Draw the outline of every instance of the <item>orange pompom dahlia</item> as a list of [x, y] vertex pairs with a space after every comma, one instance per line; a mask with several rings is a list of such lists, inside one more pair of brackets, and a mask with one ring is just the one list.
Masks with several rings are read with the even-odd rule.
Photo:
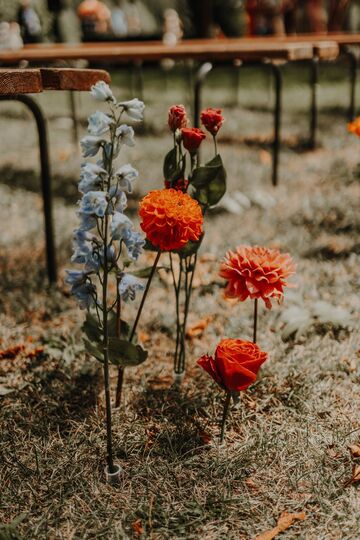
[[360, 117], [358, 117], [352, 122], [348, 123], [348, 131], [357, 135], [358, 136], [360, 136]]
[[193, 199], [186, 193], [170, 188], [171, 189], [155, 190], [150, 192], [141, 200], [139, 208], [139, 214], [142, 219], [141, 228], [145, 233], [148, 240], [162, 251], [171, 251], [180, 249], [190, 241], [198, 241], [202, 234], [203, 215], [199, 203]]
[[249, 297], [252, 299], [263, 299], [267, 308], [271, 310], [271, 298], [280, 302], [284, 296], [283, 288], [290, 285], [286, 282], [287, 278], [295, 273], [295, 266], [289, 254], [281, 254], [279, 250], [256, 246], [254, 247], [243, 245], [238, 247], [235, 252], [229, 251], [226, 256], [221, 266], [220, 275], [228, 281], [225, 290], [225, 296], [228, 298], [236, 298], [240, 301], [244, 301]]

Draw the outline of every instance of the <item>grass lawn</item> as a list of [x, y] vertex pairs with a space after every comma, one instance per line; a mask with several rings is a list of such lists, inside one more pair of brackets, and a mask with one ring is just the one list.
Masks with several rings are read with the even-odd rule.
[[[357, 483], [351, 481], [353, 467], [360, 467], [360, 462], [347, 448], [360, 443], [360, 337], [358, 328], [360, 244], [359, 182], [360, 140], [347, 133], [344, 110], [349, 94], [345, 65], [321, 70], [319, 144], [315, 151], [303, 152], [298, 143], [309, 131], [309, 75], [305, 67], [285, 68], [283, 135], [279, 187], [270, 187], [271, 161], [268, 144], [272, 130], [272, 85], [268, 75], [252, 67], [236, 72], [220, 67], [210, 76], [204, 92], [203, 106], [223, 106], [226, 120], [218, 143], [228, 174], [228, 196], [207, 218], [188, 327], [206, 319], [204, 332], [189, 339], [187, 373], [181, 388], [171, 387], [175, 323], [169, 274], [162, 270], [154, 284], [139, 335], [150, 356], [139, 368], [126, 370], [125, 393], [122, 408], [114, 412], [114, 444], [116, 459], [126, 470], [120, 487], [106, 485], [104, 475], [105, 425], [101, 370], [95, 360], [85, 356], [80, 329], [83, 318], [63, 281], [71, 252], [71, 233], [77, 222], [75, 214], [76, 186], [81, 158], [72, 140], [66, 95], [53, 93], [38, 97], [48, 115], [54, 180], [56, 237], [60, 276], [56, 289], [48, 290], [44, 265], [41, 201], [38, 191], [38, 161], [35, 131], [29, 116], [18, 104], [0, 103], [1, 154], [0, 159], [0, 350], [9, 352], [0, 354], [0, 522], [0, 539], [83, 539], [166, 538], [248, 540], [275, 526], [282, 512], [305, 512], [305, 519], [296, 521], [280, 538], [308, 540], [357, 540], [360, 535], [360, 501]], [[207, 375], [196, 366], [196, 359], [212, 350], [222, 336], [251, 339], [252, 302], [231, 305], [223, 299], [223, 284], [218, 275], [219, 261], [227, 250], [241, 243], [266, 245], [290, 252], [297, 264], [296, 287], [285, 296], [285, 303], [268, 311], [261, 307], [258, 331], [258, 344], [271, 355], [255, 384], [241, 395], [240, 406], [231, 410], [225, 446], [217, 444], [223, 396]], [[130, 161], [141, 173], [129, 206], [135, 219], [138, 199], [151, 188], [162, 187], [162, 159], [172, 141], [165, 127], [168, 106], [175, 102], [190, 103], [189, 76], [181, 72], [156, 75], [149, 70], [145, 74], [146, 119], [135, 148], [124, 151], [123, 162]], [[132, 96], [131, 78], [124, 73], [113, 75], [115, 95]], [[87, 95], [77, 97], [83, 133], [86, 115], [96, 106]], [[297, 334], [291, 333], [302, 325], [290, 316], [296, 311], [306, 322]], [[152, 254], [145, 253], [139, 265], [151, 264]], [[125, 318], [132, 320], [136, 307], [128, 306]], [[114, 368], [112, 386], [117, 382]]]

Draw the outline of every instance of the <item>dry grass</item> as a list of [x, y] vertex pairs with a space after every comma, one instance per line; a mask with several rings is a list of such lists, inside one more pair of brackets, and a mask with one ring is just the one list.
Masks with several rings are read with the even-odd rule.
[[[24, 119], [0, 119], [1, 129], [9, 132], [2, 155], [2, 166], [10, 168], [0, 187], [1, 350], [23, 342], [26, 350], [11, 359], [0, 359], [0, 386], [15, 390], [0, 399], [0, 516], [5, 525], [0, 531], [0, 539], [90, 539], [157, 538], [252, 539], [261, 532], [274, 526], [281, 512], [306, 511], [306, 519], [293, 525], [282, 537], [286, 539], [356, 540], [359, 536], [360, 504], [356, 485], [344, 485], [351, 476], [352, 461], [347, 445], [360, 441], [360, 338], [356, 326], [356, 312], [359, 307], [359, 176], [356, 170], [360, 141], [346, 134], [343, 116], [321, 116], [321, 147], [314, 153], [283, 152], [280, 188], [270, 188], [267, 150], [222, 143], [221, 149], [229, 174], [229, 193], [241, 190], [253, 203], [239, 215], [222, 210], [209, 216], [189, 325], [210, 314], [215, 316], [203, 335], [190, 341], [187, 377], [179, 390], [171, 388], [173, 315], [168, 309], [170, 290], [164, 276], [155, 283], [150, 301], [152, 309], [145, 315], [141, 329], [150, 352], [148, 361], [136, 370], [127, 370], [124, 406], [114, 413], [114, 443], [117, 460], [126, 470], [121, 487], [106, 486], [103, 475], [105, 432], [101, 373], [94, 361], [85, 357], [79, 330], [82, 317], [60, 281], [57, 290], [47, 290], [43, 260], [39, 195], [27, 189], [26, 175], [19, 173], [18, 154], [23, 155], [20, 168], [30, 170], [37, 164], [31, 132], [21, 150], [8, 141], [27, 127]], [[284, 342], [278, 330], [280, 308], [260, 313], [259, 342], [271, 357], [256, 384], [242, 396], [240, 407], [231, 411], [225, 447], [217, 446], [218, 424], [223, 398], [207, 376], [195, 366], [195, 358], [213, 349], [220, 336], [251, 338], [251, 304], [229, 306], [222, 298], [216, 263], [228, 248], [241, 242], [268, 244], [291, 252], [298, 264], [297, 293], [288, 295], [284, 308], [300, 297], [305, 307], [321, 299], [348, 310], [351, 323], [344, 328], [318, 323], [303, 336]], [[59, 261], [62, 273], [68, 264], [71, 230], [75, 224], [73, 201], [79, 159], [62, 124], [51, 122], [52, 155], [57, 182], [56, 223]], [[155, 138], [143, 137], [130, 157], [142, 173], [137, 195], [161, 183], [161, 157], [170, 141], [159, 133]], [[227, 135], [237, 135], [236, 126], [246, 124], [243, 132], [263, 133], [264, 114], [227, 108]], [[304, 114], [286, 109], [284, 135], [292, 135], [295, 126], [304, 126]], [[294, 102], [302, 89], [289, 88], [288, 100]], [[25, 356], [37, 347], [44, 347], [32, 359]], [[149, 110], [163, 110], [159, 104], [152, 103]], [[10, 186], [9, 173], [16, 181], [16, 188]]]

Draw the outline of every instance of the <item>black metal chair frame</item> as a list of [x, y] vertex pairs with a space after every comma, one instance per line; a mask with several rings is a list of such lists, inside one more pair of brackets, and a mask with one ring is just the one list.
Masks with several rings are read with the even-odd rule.
[[17, 101], [22, 103], [30, 110], [34, 117], [37, 128], [39, 144], [41, 185], [43, 204], [45, 232], [47, 271], [50, 284], [54, 284], [57, 279], [57, 270], [53, 226], [53, 202], [51, 184], [52, 186], [48, 146], [48, 139], [46, 121], [41, 109], [37, 102], [33, 98], [28, 95], [20, 94], [12, 95], [0, 95], [0, 101]]

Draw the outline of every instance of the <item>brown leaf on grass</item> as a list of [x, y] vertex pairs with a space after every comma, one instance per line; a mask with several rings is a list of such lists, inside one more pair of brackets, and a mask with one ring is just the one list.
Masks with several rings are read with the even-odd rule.
[[276, 527], [270, 530], [264, 532], [257, 536], [256, 536], [255, 540], [272, 540], [280, 533], [285, 531], [294, 524], [295, 521], [300, 520], [305, 520], [306, 516], [305, 512], [295, 513], [291, 513], [283, 512], [280, 516], [277, 523]]
[[264, 165], [270, 165], [272, 161], [271, 154], [267, 151], [263, 149], [259, 150], [260, 160]]
[[148, 380], [148, 385], [154, 390], [158, 390], [165, 389], [172, 385], [173, 383], [173, 376], [171, 375], [166, 375], [162, 376], [156, 376], [149, 379]]
[[131, 526], [136, 536], [140, 536], [142, 535], [144, 531], [142, 525], [142, 523], [140, 519], [137, 520], [131, 524]]
[[143, 331], [139, 331], [138, 336], [139, 341], [144, 344], [150, 341], [150, 339], [151, 339], [149, 334]]
[[360, 458], [360, 444], [353, 444], [355, 445], [350, 445], [348, 446], [350, 453], [353, 458]]
[[24, 344], [20, 344], [0, 351], [0, 359], [11, 359], [16, 358], [17, 355], [25, 349], [25, 348]]
[[187, 330], [186, 335], [188, 338], [192, 339], [198, 337], [200, 337], [213, 319], [214, 318], [213, 314], [208, 316], [198, 321]]
[[27, 351], [26, 351], [25, 355], [27, 359], [35, 358], [44, 353], [44, 347], [39, 346], [41, 347], [39, 347], [35, 347], [37, 348]]
[[254, 481], [251, 477], [250, 477], [245, 480], [245, 484], [251, 489], [254, 491], [258, 491], [258, 487]]
[[344, 486], [346, 487], [352, 484], [354, 484], [360, 482], [360, 465], [353, 464], [352, 473], [352, 475], [350, 479], [345, 482]]
[[203, 430], [199, 430], [199, 436], [204, 445], [206, 445], [210, 444], [211, 440], [212, 440], [212, 436], [207, 432]]

